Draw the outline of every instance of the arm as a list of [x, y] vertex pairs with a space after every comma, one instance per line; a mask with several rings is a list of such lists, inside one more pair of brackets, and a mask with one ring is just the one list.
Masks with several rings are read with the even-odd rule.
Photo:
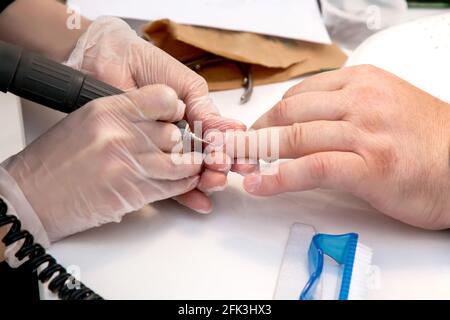
[[70, 30], [66, 25], [69, 16], [66, 6], [54, 0], [16, 0], [0, 14], [0, 40], [10, 42], [39, 53], [59, 62], [66, 60], [76, 44], [78, 39], [86, 30], [90, 24], [89, 20], [81, 18], [81, 29]]
[[[0, 39], [12, 42], [38, 52], [58, 61], [66, 61], [68, 66], [82, 71], [102, 81], [126, 91], [153, 84], [163, 84], [173, 89], [177, 95], [186, 105], [185, 117], [190, 123], [192, 128], [195, 122], [202, 123], [203, 132], [213, 129], [223, 131], [232, 129], [245, 131], [245, 125], [235, 120], [222, 118], [208, 95], [208, 87], [203, 78], [161, 50], [141, 38], [124, 22], [116, 18], [101, 18], [92, 23], [82, 19], [81, 30], [69, 30], [66, 26], [66, 22], [69, 17], [64, 6], [52, 0], [17, 0], [0, 15], [0, 30], [8, 30], [8, 32], [0, 32]], [[226, 187], [228, 167], [220, 171], [214, 166], [205, 165], [205, 169], [202, 173], [198, 188], [176, 198], [178, 202], [199, 212], [206, 213], [212, 211], [212, 203], [206, 194]], [[46, 12], [37, 17], [32, 16], [34, 12]], [[222, 159], [216, 151], [216, 159]]]
[[[66, 23], [68, 16], [66, 8], [63, 4], [50, 0], [17, 0], [5, 9], [0, 15], [0, 40], [10, 42], [40, 53], [45, 55], [57, 61], [62, 61], [66, 59], [74, 47], [78, 39], [81, 35], [88, 27], [90, 23], [87, 19], [81, 18], [81, 29], [70, 30], [66, 27]], [[0, 262], [4, 261], [4, 254], [5, 248], [2, 242], [0, 241]], [[6, 232], [6, 226], [0, 229], [0, 240], [5, 236]], [[33, 14], [37, 12], [41, 13], [39, 15]]]

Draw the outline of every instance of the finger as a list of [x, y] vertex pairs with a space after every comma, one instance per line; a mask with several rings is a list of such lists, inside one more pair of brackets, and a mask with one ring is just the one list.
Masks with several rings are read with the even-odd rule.
[[[237, 159], [231, 159], [224, 151], [225, 137], [222, 132], [218, 137], [217, 141], [213, 139], [215, 143], [219, 142], [217, 147], [212, 144], [205, 149], [206, 154], [204, 162], [206, 168], [217, 171], [223, 172], [227, 172], [231, 170], [240, 174], [245, 175], [255, 171], [258, 169], [258, 161], [254, 159], [243, 158]], [[210, 136], [207, 138], [215, 138]]]
[[284, 126], [299, 122], [306, 122], [320, 120], [342, 120], [348, 112], [348, 105], [342, 92], [338, 91], [332, 92], [309, 92], [289, 97], [282, 100], [266, 113], [262, 116], [252, 125], [252, 129], [257, 129], [276, 126]]
[[111, 109], [133, 122], [149, 120], [157, 120], [171, 122], [175, 122], [183, 119], [185, 112], [185, 106], [183, 102], [178, 99], [176, 92], [172, 89], [164, 85], [152, 85], [131, 91], [121, 95], [104, 99], [113, 99], [112, 101], [113, 105]]
[[227, 142], [225, 145], [225, 151], [231, 158], [238, 159], [262, 159], [267, 161], [271, 161], [283, 158], [294, 158], [318, 152], [331, 151], [355, 151], [364, 137], [355, 127], [348, 122], [344, 121], [312, 121], [314, 122], [296, 123], [291, 126], [266, 128], [254, 131], [229, 133], [227, 136]]
[[151, 153], [144, 153], [136, 155], [137, 167], [140, 172], [148, 178], [160, 180], [177, 180], [193, 176], [199, 175], [202, 169], [202, 154], [196, 153], [195, 152], [183, 154], [168, 154], [160, 152], [153, 152]]
[[[362, 137], [358, 130], [351, 124], [345, 121], [312, 121], [314, 122], [296, 123], [291, 126], [279, 127], [279, 146], [272, 144], [267, 144], [279, 149], [269, 151], [272, 157], [278, 150], [279, 154], [279, 158], [296, 158], [318, 152], [333, 151], [355, 151], [358, 149], [359, 141]], [[269, 137], [269, 134], [265, 135], [259, 135], [265, 137]]]
[[297, 159], [282, 163], [274, 173], [265, 175], [260, 173], [250, 175], [244, 178], [244, 187], [247, 192], [256, 195], [267, 196], [287, 192], [301, 191], [319, 188], [326, 188], [341, 189], [350, 192], [354, 192], [360, 188], [360, 184], [367, 172], [367, 168], [362, 157], [354, 153], [346, 152], [326, 152], [324, 153], [318, 153]]
[[[202, 121], [215, 117], [219, 117], [219, 112], [209, 95], [209, 91], [207, 83], [204, 78], [199, 75], [162, 50], [147, 43], [143, 48], [142, 56], [146, 54], [152, 58], [147, 61], [147, 68], [142, 68], [141, 59], [136, 59], [136, 61], [132, 61], [131, 67], [131, 71], [139, 86], [143, 86], [156, 83], [162, 83], [173, 89], [181, 100], [185, 102], [186, 106], [186, 118], [192, 128], [195, 121]], [[205, 130], [212, 125], [206, 122], [204, 125]]]
[[283, 98], [287, 98], [298, 94], [307, 92], [330, 91], [334, 91], [339, 90], [345, 87], [345, 85], [349, 83], [353, 77], [351, 72], [349, 72], [350, 68], [341, 69], [332, 71], [324, 72], [318, 74], [307, 78], [298, 84], [292, 87], [284, 94]]
[[205, 194], [196, 189], [188, 192], [184, 194], [178, 196], [173, 199], [182, 205], [202, 214], [209, 214], [212, 210], [212, 205], [211, 201]]
[[204, 158], [204, 162], [205, 168], [215, 171], [226, 173], [230, 171], [232, 163], [232, 161], [228, 155], [227, 154], [220, 151], [216, 151], [208, 152], [206, 150], [208, 149], [205, 149], [205, 150], [206, 154]]
[[205, 193], [211, 193], [221, 191], [225, 189], [227, 185], [227, 174], [222, 172], [214, 171], [207, 169], [202, 173], [197, 189]]
[[223, 117], [218, 114], [214, 115], [204, 116], [198, 118], [202, 120], [203, 126], [203, 131], [206, 138], [211, 132], [217, 131], [220, 132], [224, 132], [227, 130], [239, 130], [246, 131], [247, 129], [246, 125], [239, 121], [234, 119]]
[[162, 151], [169, 153], [174, 152], [181, 146], [182, 142], [182, 135], [178, 127], [173, 124], [164, 122], [156, 121], [143, 121], [135, 123], [137, 129], [141, 131], [144, 136], [154, 145]]
[[[167, 53], [149, 43], [142, 42], [140, 57], [149, 57], [144, 61], [141, 59], [132, 59], [130, 68], [135, 80], [139, 87], [159, 83], [164, 84], [173, 89], [176, 93], [178, 97], [186, 103], [187, 107], [188, 121], [190, 117], [188, 110], [194, 105], [197, 98], [208, 96], [208, 86], [204, 78], [203, 78]], [[207, 108], [202, 111], [206, 114], [219, 113], [210, 99], [205, 105]], [[199, 119], [202, 112], [201, 108], [196, 108], [192, 113], [193, 119]]]
[[150, 203], [156, 201], [170, 198], [184, 194], [196, 188], [200, 180], [200, 176], [194, 176], [196, 177], [191, 177], [173, 181], [147, 180], [138, 183], [138, 188], [142, 194], [145, 200], [144, 204], [145, 203]]
[[231, 170], [232, 171], [237, 173], [243, 176], [250, 174], [257, 171], [259, 169], [259, 165], [257, 160], [251, 159], [236, 159], [234, 164], [232, 165]]

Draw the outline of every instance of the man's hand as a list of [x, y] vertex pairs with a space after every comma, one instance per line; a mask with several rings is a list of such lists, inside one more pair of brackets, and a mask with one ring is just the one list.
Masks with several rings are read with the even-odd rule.
[[[203, 133], [209, 129], [224, 130], [229, 129], [242, 130], [246, 129], [245, 125], [237, 121], [221, 117], [208, 94], [208, 88], [204, 79], [163, 51], [137, 36], [124, 21], [116, 18], [101, 18], [91, 24], [88, 30], [80, 39], [67, 64], [121, 89], [128, 90], [151, 84], [164, 84], [174, 89], [180, 99], [186, 103], [186, 117], [192, 127], [196, 121], [202, 123]], [[222, 159], [218, 165], [206, 166], [197, 189], [175, 199], [181, 203], [197, 211], [205, 213], [210, 212], [212, 208], [210, 200], [203, 192], [207, 193], [222, 189], [226, 186], [228, 169], [230, 169], [230, 160], [223, 155], [216, 154], [215, 159]]]
[[367, 201], [381, 212], [409, 224], [429, 229], [442, 229], [450, 227], [450, 105], [422, 91], [392, 74], [371, 66], [359, 66], [321, 74], [308, 79], [290, 89], [279, 103], [257, 121], [252, 127], [260, 134], [269, 127], [278, 127], [280, 135], [280, 157], [295, 159], [281, 164], [277, 173], [273, 175], [252, 174], [244, 179], [245, 189], [252, 194], [266, 196], [284, 192], [299, 191], [317, 188], [333, 188], [345, 190]]
[[[72, 234], [110, 222], [118, 222], [127, 213], [141, 209], [146, 204], [184, 194], [196, 188], [199, 182], [202, 165], [202, 155], [198, 153], [184, 153], [172, 152], [181, 141], [181, 135], [178, 128], [172, 122], [180, 121], [185, 113], [185, 106], [172, 89], [163, 85], [151, 85], [124, 94], [95, 100], [69, 115], [21, 152], [4, 162], [1, 167], [3, 175], [9, 174], [11, 190], [15, 185], [17, 190], [12, 196], [6, 195], [5, 199], [14, 199], [23, 194], [44, 228], [50, 240], [55, 241]], [[12, 202], [21, 220], [25, 222], [25, 211], [20, 209], [17, 202]]]

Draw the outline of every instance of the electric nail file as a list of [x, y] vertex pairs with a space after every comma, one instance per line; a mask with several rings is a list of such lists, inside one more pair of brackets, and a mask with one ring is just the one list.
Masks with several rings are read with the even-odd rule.
[[[4, 42], [0, 41], [0, 91], [6, 92], [10, 92], [18, 96], [65, 113], [71, 113], [94, 99], [123, 93], [123, 91], [91, 77], [81, 72], [59, 63], [53, 61], [35, 53], [28, 52], [17, 46]], [[209, 143], [191, 133], [185, 121], [177, 123], [184, 139], [188, 138], [198, 142]]]

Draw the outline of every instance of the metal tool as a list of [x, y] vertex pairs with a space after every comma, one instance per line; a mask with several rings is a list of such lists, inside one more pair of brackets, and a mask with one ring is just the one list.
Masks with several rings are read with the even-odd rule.
[[238, 67], [242, 74], [243, 78], [243, 82], [244, 92], [240, 98], [240, 103], [243, 104], [247, 103], [250, 99], [252, 95], [254, 86], [253, 77], [250, 64], [245, 63], [241, 62], [232, 60], [219, 56], [211, 54], [208, 54], [201, 57], [185, 62], [185, 65], [191, 69], [197, 72], [200, 70], [209, 66], [215, 65], [223, 63], [234, 63]]
[[[17, 46], [0, 41], [0, 91], [6, 92], [10, 92], [18, 96], [43, 105], [50, 108], [66, 113], [70, 113], [78, 109], [94, 99], [124, 93], [123, 91], [98, 80], [62, 64], [53, 61], [34, 53], [28, 52]], [[189, 127], [185, 121], [177, 125], [182, 132], [183, 138], [190, 138], [197, 141], [207, 142], [195, 136], [189, 129]]]
[[207, 144], [207, 145], [211, 144], [211, 143], [207, 141], [196, 136], [190, 129], [189, 123], [185, 120], [182, 120], [176, 123], [177, 126], [180, 130], [182, 134], [182, 137], [183, 141], [189, 140], [196, 141]]

